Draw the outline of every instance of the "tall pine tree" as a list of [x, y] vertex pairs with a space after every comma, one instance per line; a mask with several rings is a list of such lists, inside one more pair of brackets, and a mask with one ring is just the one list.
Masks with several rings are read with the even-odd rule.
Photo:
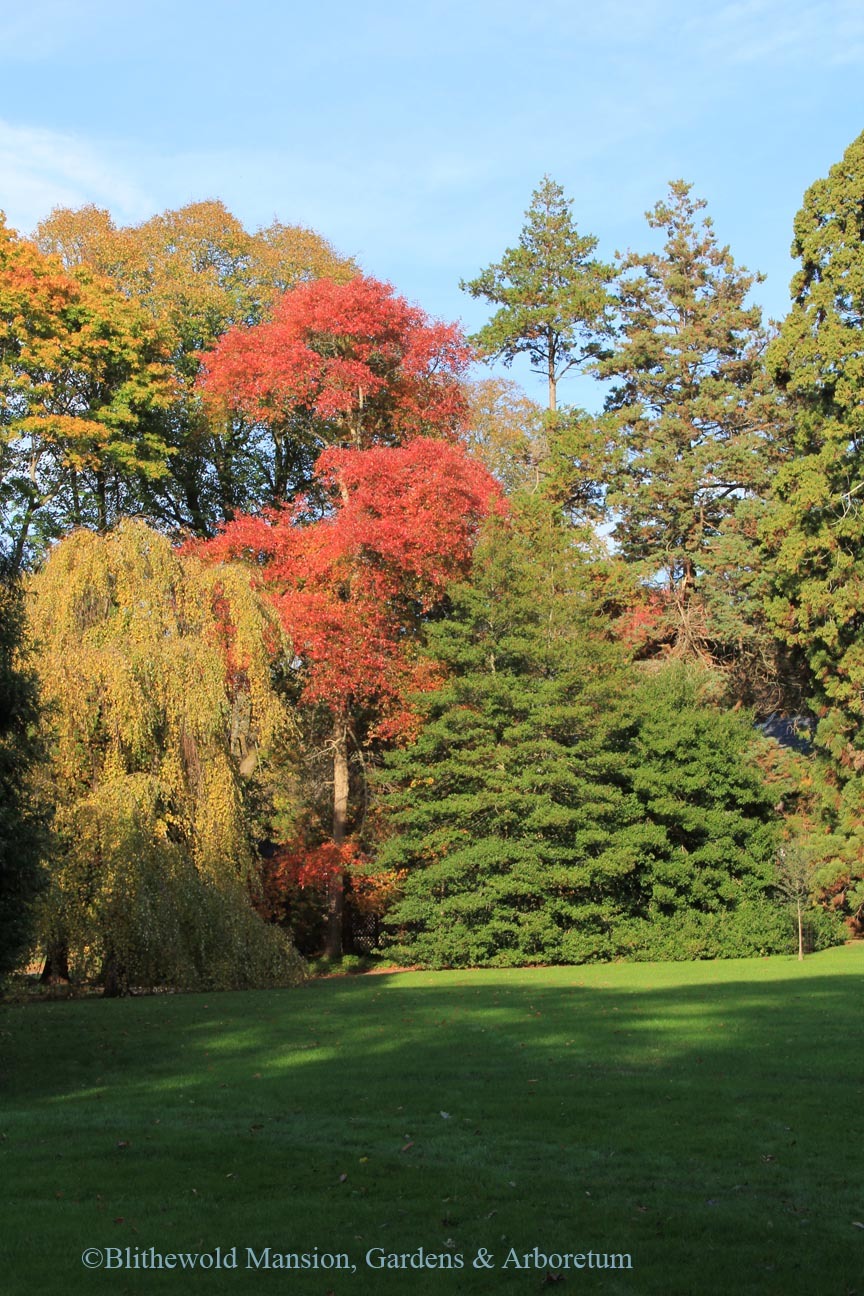
[[622, 261], [618, 292], [621, 332], [614, 354], [599, 365], [599, 374], [616, 382], [607, 401], [603, 432], [612, 452], [608, 504], [616, 521], [614, 533], [620, 552], [637, 576], [656, 591], [657, 637], [683, 657], [726, 660], [753, 636], [748, 583], [753, 575], [752, 529], [746, 530], [741, 519], [749, 501], [765, 487], [775, 454], [777, 409], [761, 370], [766, 342], [758, 308], [747, 305], [747, 297], [757, 278], [736, 265], [728, 248], [718, 244], [710, 218], [701, 216], [705, 203], [692, 198], [689, 186], [679, 180], [647, 216], [649, 225], [667, 236], [662, 252], [628, 256]]
[[816, 705], [830, 712], [821, 734], [839, 757], [848, 742], [864, 752], [860, 736], [864, 707], [864, 655], [861, 648], [864, 614], [864, 355], [860, 339], [864, 325], [864, 132], [848, 148], [841, 162], [809, 189], [795, 221], [792, 253], [802, 263], [791, 284], [793, 304], [769, 353], [770, 370], [789, 401], [794, 419], [794, 454], [776, 475], [771, 494], [771, 510], [762, 528], [774, 586], [769, 611], [778, 634], [804, 651], [812, 673]]
[[864, 132], [851, 143], [840, 162], [809, 188], [794, 224], [792, 252], [801, 264], [791, 283], [792, 306], [769, 352], [769, 366], [793, 413], [793, 454], [775, 476], [762, 534], [771, 590], [766, 609], [777, 636], [805, 659], [810, 672], [811, 706], [819, 717], [816, 740], [832, 761], [834, 789], [823, 804], [823, 821], [831, 836], [820, 877], [825, 885], [846, 901], [850, 913], [864, 914], [864, 727], [864, 419], [864, 351], [861, 341], [864, 324]]
[[549, 507], [536, 497], [518, 503], [511, 526], [496, 520], [476, 552], [473, 580], [453, 591], [451, 615], [430, 628], [429, 647], [447, 674], [446, 683], [420, 701], [422, 728], [412, 745], [387, 757], [383, 804], [392, 833], [379, 862], [405, 874], [403, 895], [389, 917], [401, 955], [431, 967], [576, 962], [619, 956], [680, 958], [748, 954], [786, 948], [788, 924], [771, 901], [776, 824], [774, 800], [752, 756], [753, 730], [747, 714], [724, 714], [711, 705], [703, 680], [679, 665], [634, 674], [597, 609], [596, 572], [585, 538], [565, 529]]
[[404, 951], [412, 960], [433, 966], [575, 962], [611, 954], [610, 930], [620, 914], [638, 858], [638, 842], [622, 838], [619, 827], [633, 818], [633, 808], [616, 783], [621, 762], [613, 700], [620, 685], [621, 658], [597, 621], [589, 588], [587, 557], [541, 504], [505, 523], [493, 523], [476, 553], [473, 580], [452, 593], [452, 613], [430, 629], [429, 648], [450, 674], [446, 683], [419, 703], [425, 723], [414, 745], [388, 757], [385, 803], [394, 831], [381, 862], [408, 873], [403, 899], [390, 916]]
[[506, 249], [500, 262], [488, 266], [474, 279], [460, 284], [472, 297], [484, 299], [498, 308], [490, 321], [472, 340], [486, 353], [511, 364], [517, 355], [527, 354], [533, 367], [547, 378], [549, 411], [556, 411], [558, 382], [566, 373], [599, 353], [601, 342], [609, 330], [611, 268], [592, 257], [598, 242], [593, 236], [579, 234], [572, 217], [572, 204], [561, 187], [547, 175], [533, 194], [517, 247]]

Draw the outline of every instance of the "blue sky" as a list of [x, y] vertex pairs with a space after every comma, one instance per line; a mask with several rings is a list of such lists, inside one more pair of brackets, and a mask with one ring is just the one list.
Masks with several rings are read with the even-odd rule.
[[546, 172], [566, 188], [580, 231], [598, 236], [602, 255], [654, 246], [644, 216], [674, 177], [691, 181], [738, 261], [769, 276], [756, 295], [771, 316], [783, 315], [788, 301], [792, 220], [807, 186], [826, 171], [864, 127], [864, 7], [859, 0], [751, 0], [693, 5], [677, 0], [535, 0], [529, 4], [484, 0], [303, 4], [285, 0], [32, 0], [0, 12], [0, 203], [12, 225], [26, 232], [54, 206], [96, 202], [127, 223], [198, 198], [220, 197], [249, 227], [279, 219], [309, 225], [435, 315], [478, 327], [486, 314], [457, 287], [516, 240], [532, 190]]

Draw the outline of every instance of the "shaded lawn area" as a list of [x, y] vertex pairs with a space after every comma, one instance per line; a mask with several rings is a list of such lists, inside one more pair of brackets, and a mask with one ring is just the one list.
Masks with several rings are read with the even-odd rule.
[[[2, 1009], [2, 1291], [8, 1295], [297, 1292], [299, 1296], [566, 1291], [708, 1296], [753, 1292], [774, 1296], [848, 1296], [864, 1287], [864, 1031], [861, 1026], [864, 943], [814, 955], [802, 964], [786, 958], [732, 962], [386, 975], [320, 980], [297, 990], [46, 1003]], [[152, 1246], [162, 1253], [238, 1249], [236, 1271], [85, 1270], [80, 1257], [86, 1247], [131, 1247], [146, 1255]], [[520, 1256], [536, 1247], [543, 1253], [630, 1253], [632, 1271], [584, 1269], [550, 1283], [546, 1267], [502, 1268], [512, 1246]], [[357, 1272], [246, 1269], [248, 1247], [259, 1253], [347, 1253]], [[462, 1254], [464, 1270], [371, 1270], [363, 1259], [374, 1246], [390, 1253]], [[494, 1270], [472, 1268], [481, 1246], [494, 1256]]]

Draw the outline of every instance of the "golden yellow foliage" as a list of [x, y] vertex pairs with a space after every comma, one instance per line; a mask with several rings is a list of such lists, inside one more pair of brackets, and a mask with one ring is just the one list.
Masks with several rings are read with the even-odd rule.
[[38, 648], [37, 665], [48, 716], [50, 760], [43, 773], [54, 786], [56, 848], [51, 885], [42, 909], [42, 939], [67, 943], [85, 975], [108, 962], [134, 984], [243, 985], [292, 980], [300, 963], [279, 932], [262, 924], [250, 903], [258, 878], [248, 824], [249, 784], [240, 769], [262, 771], [289, 748], [291, 720], [271, 684], [272, 654], [285, 649], [278, 623], [250, 587], [248, 573], [235, 566], [208, 567], [174, 550], [167, 539], [137, 521], [127, 521], [104, 537], [80, 530], [61, 542], [30, 586], [30, 626]]
[[[276, 300], [290, 288], [322, 276], [343, 283], [358, 274], [353, 260], [339, 256], [326, 240], [307, 228], [276, 223], [252, 233], [218, 201], [208, 200], [161, 213], [136, 226], [117, 228], [108, 212], [91, 206], [77, 210], [57, 209], [36, 228], [35, 243], [42, 252], [58, 256], [76, 282], [97, 273], [144, 316], [168, 349], [174, 386], [170, 404], [155, 411], [147, 427], [161, 447], [161, 474], [144, 477], [135, 463], [135, 477], [125, 479], [124, 511], [154, 518], [168, 530], [186, 529], [200, 536], [212, 536], [218, 525], [238, 514], [281, 502], [304, 476], [309, 449], [304, 428], [274, 433], [201, 399], [197, 385], [203, 356], [232, 327], [258, 323], [270, 317]], [[74, 524], [90, 524], [91, 517], [79, 511]], [[97, 524], [103, 531], [112, 518], [99, 517]]]
[[522, 487], [536, 486], [541, 463], [548, 453], [543, 411], [523, 393], [516, 383], [503, 378], [485, 378], [468, 385], [469, 423], [466, 441], [468, 451], [491, 471], [509, 494]]
[[88, 265], [112, 279], [129, 294], [144, 302], [152, 314], [174, 334], [175, 346], [209, 347], [228, 326], [266, 317], [275, 297], [301, 281], [324, 277], [343, 282], [358, 273], [354, 261], [340, 256], [323, 237], [304, 227], [277, 222], [250, 234], [219, 200], [205, 200], [161, 213], [138, 225], [117, 228], [108, 212], [91, 205], [78, 209], [58, 208], [37, 227], [35, 241], [42, 251], [59, 255], [68, 269]]

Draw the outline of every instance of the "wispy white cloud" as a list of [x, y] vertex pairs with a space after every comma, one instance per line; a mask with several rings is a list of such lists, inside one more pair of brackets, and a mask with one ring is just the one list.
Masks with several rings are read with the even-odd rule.
[[0, 120], [0, 209], [4, 210], [9, 224], [27, 232], [55, 206], [77, 206], [91, 202], [108, 207], [121, 220], [140, 219], [150, 213], [151, 203], [137, 180], [133, 179], [130, 168], [111, 155], [115, 150], [60, 132], [19, 125]]
[[[462, 271], [453, 271], [453, 245], [482, 245], [488, 232], [490, 194], [502, 181], [500, 159], [482, 160], [452, 145], [402, 158], [367, 157], [346, 146], [322, 156], [288, 142], [284, 148], [246, 147], [173, 151], [86, 139], [70, 134], [0, 121], [0, 206], [11, 226], [27, 233], [55, 207], [94, 204], [108, 208], [119, 223], [135, 223], [163, 210], [206, 198], [220, 198], [250, 229], [277, 219], [312, 227], [375, 274], [396, 276], [405, 265], [423, 265], [431, 275], [441, 270], [449, 283]], [[465, 273], [474, 265], [470, 254]]]

